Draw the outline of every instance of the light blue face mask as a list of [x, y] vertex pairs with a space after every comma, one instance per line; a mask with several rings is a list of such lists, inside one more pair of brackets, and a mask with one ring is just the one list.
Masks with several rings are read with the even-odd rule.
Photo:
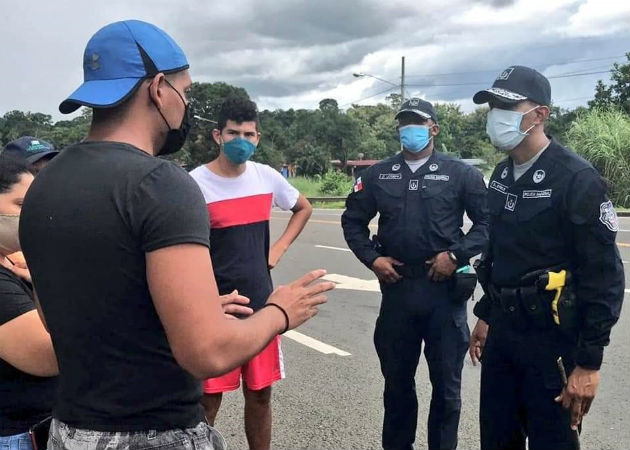
[[417, 153], [421, 151], [427, 147], [431, 139], [430, 132], [431, 127], [423, 125], [407, 125], [399, 128], [399, 136], [402, 149]]
[[223, 151], [228, 159], [235, 164], [241, 164], [249, 160], [256, 150], [256, 145], [246, 139], [238, 137], [223, 143]]
[[525, 112], [521, 112], [495, 108], [490, 109], [487, 116], [486, 132], [490, 138], [491, 142], [498, 150], [505, 151], [509, 151], [513, 149], [522, 142], [529, 132], [536, 125], [533, 125], [525, 131], [520, 130], [522, 120], [524, 115], [538, 108], [539, 105]]

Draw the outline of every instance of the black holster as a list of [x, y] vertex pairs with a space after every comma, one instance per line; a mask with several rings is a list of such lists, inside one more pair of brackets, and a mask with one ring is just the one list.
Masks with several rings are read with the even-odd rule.
[[456, 273], [452, 275], [451, 297], [455, 303], [464, 303], [472, 297], [477, 283], [477, 275], [474, 273]]

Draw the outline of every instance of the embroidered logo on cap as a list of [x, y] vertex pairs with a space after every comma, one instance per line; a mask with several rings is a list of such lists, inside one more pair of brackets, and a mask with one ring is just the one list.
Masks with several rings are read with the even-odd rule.
[[506, 69], [497, 77], [496, 81], [497, 80], [507, 80], [511, 74], [514, 70], [514, 68], [512, 67], [510, 67]]
[[543, 181], [546, 175], [544, 170], [540, 169], [533, 174], [533, 182], [538, 184], [539, 183]]
[[96, 54], [98, 53], [93, 53], [91, 57], [90, 68], [93, 70], [97, 70], [100, 68], [100, 64], [98, 60], [100, 59], [100, 55]]
[[413, 98], [409, 100], [409, 105], [412, 106], [418, 106], [419, 102], [419, 99], [415, 98]]

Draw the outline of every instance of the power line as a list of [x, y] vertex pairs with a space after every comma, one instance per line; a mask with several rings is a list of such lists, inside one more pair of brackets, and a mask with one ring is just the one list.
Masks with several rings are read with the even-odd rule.
[[[475, 82], [455, 83], [417, 84], [411, 83], [406, 86], [413, 87], [435, 87], [458, 86], [466, 86], [487, 85], [488, 81], [484, 81]], [[568, 78], [573, 77], [590, 75], [597, 74], [610, 73], [612, 70], [607, 70], [603, 71], [599, 71], [574, 73], [569, 73], [558, 75], [545, 77], [549, 79]]]
[[[405, 87], [440, 87], [463, 86], [479, 86], [488, 84], [487, 79], [486, 81], [457, 83], [407, 83]], [[608, 70], [581, 72], [580, 71], [548, 76], [547, 79], [555, 79], [568, 78], [600, 74], [610, 73], [613, 69]], [[559, 62], [551, 63], [551, 65], [570, 64], [585, 62], [590, 62], [614, 59], [625, 56], [624, 54], [616, 56], [578, 60], [563, 62]], [[492, 69], [490, 70], [446, 73], [438, 74], [430, 74], [410, 76], [411, 77], [416, 77], [447, 75], [456, 75], [478, 73], [495, 72], [502, 69]], [[357, 100], [341, 105], [343, 107], [369, 99], [390, 91], [396, 87], [391, 87], [387, 89]]]
[[[499, 72], [505, 69], [505, 67], [497, 69], [491, 69], [475, 71], [456, 72], [444, 73], [432, 73], [411, 75], [407, 75], [406, 78], [418, 78], [436, 76], [461, 75], [465, 75], [469, 74], [480, 73]], [[585, 62], [590, 62], [606, 60], [615, 59], [625, 57], [625, 55], [616, 55], [618, 56], [603, 57], [601, 58], [585, 59], [569, 61], [546, 63], [549, 65], [562, 65], [575, 64]]]
[[363, 101], [377, 96], [388, 92], [398, 88], [398, 86], [392, 86], [394, 87], [389, 87], [388, 89], [381, 91], [369, 96], [356, 100], [347, 103], [340, 106], [341, 107], [343, 107]]

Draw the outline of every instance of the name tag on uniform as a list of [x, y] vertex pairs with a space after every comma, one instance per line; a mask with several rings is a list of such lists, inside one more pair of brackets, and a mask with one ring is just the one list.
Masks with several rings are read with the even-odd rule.
[[403, 178], [401, 173], [387, 173], [385, 174], [379, 174], [379, 179], [382, 180], [395, 180]]
[[496, 181], [492, 181], [490, 185], [490, 189], [491, 188], [498, 191], [502, 193], [505, 193], [507, 190], [507, 186], [504, 185]]
[[526, 199], [529, 198], [529, 199], [536, 198], [547, 198], [551, 197], [552, 193], [552, 189], [548, 189], [544, 190], [524, 190], [522, 193], [522, 198]]
[[428, 174], [424, 176], [424, 179], [440, 181], [449, 181], [449, 176], [447, 175], [440, 175], [432, 174]]

